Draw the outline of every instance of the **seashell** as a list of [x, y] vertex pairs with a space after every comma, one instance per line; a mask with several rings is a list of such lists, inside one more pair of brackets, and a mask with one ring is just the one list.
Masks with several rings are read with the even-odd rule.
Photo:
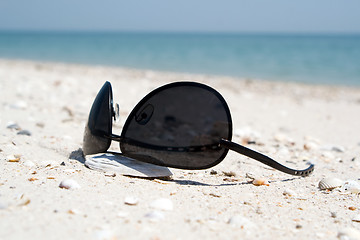
[[319, 182], [318, 186], [320, 189], [321, 190], [332, 190], [336, 188], [341, 187], [343, 183], [343, 181], [337, 178], [324, 178]]
[[130, 197], [126, 197], [124, 200], [124, 203], [128, 205], [137, 205], [139, 201], [139, 200], [138, 198], [129, 196]]
[[258, 186], [264, 185], [269, 186], [269, 184], [268, 180], [267, 180], [263, 178], [256, 178], [258, 179], [254, 179], [252, 183], [253, 185]]
[[28, 160], [24, 162], [23, 165], [30, 168], [35, 166], [35, 165], [32, 161]]
[[89, 169], [105, 172], [115, 173], [123, 175], [141, 177], [168, 177], [172, 175], [172, 172], [166, 167], [159, 166], [152, 164], [147, 163], [138, 161], [124, 156], [107, 153], [100, 153], [102, 154], [89, 155], [85, 157], [85, 164]]
[[156, 222], [161, 220], [165, 218], [163, 217], [165, 217], [163, 213], [158, 211], [153, 211], [148, 213], [144, 216], [147, 218], [152, 222]]
[[221, 195], [213, 193], [209, 193], [210, 196], [220, 198], [221, 196]]
[[173, 204], [171, 200], [166, 198], [160, 198], [158, 199], [157, 199], [150, 204], [150, 208], [151, 207], [158, 210], [170, 211], [173, 210]]
[[353, 223], [354, 222], [360, 222], [360, 214], [357, 215], [352, 218]]
[[76, 209], [70, 209], [66, 212], [69, 214], [73, 214], [73, 215], [82, 213], [78, 210]]
[[17, 154], [15, 155], [8, 155], [7, 157], [7, 161], [10, 162], [19, 162], [21, 158], [21, 155]]
[[347, 180], [341, 188], [341, 190], [339, 191], [346, 193], [356, 193], [356, 194], [360, 193], [360, 184], [358, 182], [351, 180]]
[[21, 131], [17, 132], [17, 135], [21, 135], [30, 136], [32, 135], [30, 131], [28, 130], [19, 130]]
[[66, 179], [62, 181], [61, 181], [59, 185], [60, 188], [71, 189], [79, 189], [80, 187], [80, 185], [74, 180], [70, 179]]
[[28, 198], [23, 194], [19, 194], [17, 197], [17, 199], [19, 202], [18, 206], [25, 206], [29, 204], [30, 204], [31, 200]]
[[20, 130], [21, 128], [17, 123], [13, 122], [8, 122], [6, 126], [9, 130], [10, 129]]
[[18, 206], [25, 206], [29, 204], [30, 204], [31, 200], [27, 198], [25, 199], [20, 203], [19, 204]]

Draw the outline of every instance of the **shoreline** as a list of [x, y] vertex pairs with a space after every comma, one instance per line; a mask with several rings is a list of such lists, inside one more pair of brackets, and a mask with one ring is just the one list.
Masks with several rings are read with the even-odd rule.
[[220, 78], [229, 81], [238, 81], [248, 83], [252, 83], [274, 85], [280, 85], [282, 84], [291, 86], [295, 85], [312, 88], [325, 88], [329, 89], [338, 88], [346, 90], [360, 90], [360, 86], [354, 85], [332, 84], [310, 83], [306, 82], [290, 81], [281, 81], [258, 78], [239, 77], [227, 75], [210, 74], [202, 73], [182, 72], [151, 69], [141, 68], [135, 68], [123, 66], [109, 65], [96, 64], [86, 63], [76, 63], [57, 61], [46, 61], [29, 59], [5, 58], [0, 58], [1, 64], [9, 65], [24, 64], [29, 66], [33, 65], [53, 67], [74, 68], [82, 69], [87, 68], [101, 69], [105, 69], [121, 71], [127, 71], [139, 74], [153, 73], [162, 76], [171, 76], [171, 80], [177, 77], [178, 80], [186, 78], [192, 78], [199, 79], [199, 81], [206, 79], [213, 81]]
[[0, 61], [7, 62], [16, 62], [46, 64], [75, 66], [82, 67], [108, 68], [111, 69], [121, 69], [126, 70], [143, 72], [150, 71], [155, 72], [161, 74], [176, 75], [183, 76], [181, 75], [190, 76], [206, 77], [215, 78], [224, 78], [231, 79], [237, 81], [249, 81], [266, 82], [290, 84], [294, 84], [317, 87], [320, 86], [327, 87], [353, 88], [360, 89], [360, 84], [353, 84], [329, 83], [312, 83], [308, 81], [294, 80], [294, 79], [289, 81], [283, 80], [268, 79], [264, 78], [244, 77], [239, 76], [218, 74], [204, 73], [189, 72], [179, 71], [173, 71], [153, 69], [130, 67], [118, 65], [113, 65], [109, 64], [107, 65], [95, 63], [83, 63], [69, 62], [53, 60], [38, 60], [32, 59], [10, 58], [4, 58], [0, 57]]
[[[339, 239], [344, 236], [360, 239], [360, 223], [355, 220], [360, 213], [359, 195], [355, 193], [345, 194], [338, 189], [323, 191], [317, 187], [322, 178], [337, 178], [359, 182], [360, 160], [360, 88], [263, 81], [195, 74], [163, 72], [112, 67], [0, 59], [0, 161], [2, 170], [0, 174], [0, 217], [5, 220], [0, 229], [0, 239], [22, 239], [28, 236], [38, 239], [170, 239]], [[105, 81], [110, 81], [113, 88], [114, 101], [120, 104], [120, 121], [114, 125], [113, 132], [119, 135], [126, 118], [134, 106], [150, 91], [165, 84], [180, 80], [197, 81], [208, 85], [219, 91], [229, 105], [233, 122], [233, 141], [263, 153], [292, 168], [304, 168], [310, 163], [316, 164], [314, 173], [306, 178], [289, 176], [239, 154], [232, 152], [218, 165], [210, 169], [196, 171], [171, 169], [174, 174], [172, 180], [144, 179], [94, 171], [84, 166], [82, 160], [71, 158], [70, 154], [81, 148], [84, 127], [94, 98]], [[74, 179], [81, 187], [71, 190], [59, 188], [60, 182], [66, 179]], [[154, 201], [164, 198], [169, 200], [173, 207], [166, 210], [153, 206]], [[254, 186], [248, 176], [269, 180], [269, 186]], [[112, 143], [110, 150], [120, 152], [118, 143]], [[136, 204], [127, 204], [128, 199], [137, 199]], [[24, 129], [30, 134], [18, 134]], [[12, 156], [19, 159], [10, 162]]]

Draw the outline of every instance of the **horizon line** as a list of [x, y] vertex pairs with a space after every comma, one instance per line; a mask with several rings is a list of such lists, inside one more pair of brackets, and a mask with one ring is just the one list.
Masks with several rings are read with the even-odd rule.
[[197, 35], [195, 34], [204, 35], [224, 34], [235, 35], [360, 35], [360, 32], [336, 31], [233, 31], [213, 30], [209, 31], [203, 30], [136, 30], [114, 29], [106, 29], [102, 30], [98, 29], [0, 29], [0, 34], [5, 32], [10, 33], [66, 33], [102, 33], [106, 34], [115, 33], [148, 34], [190, 34]]

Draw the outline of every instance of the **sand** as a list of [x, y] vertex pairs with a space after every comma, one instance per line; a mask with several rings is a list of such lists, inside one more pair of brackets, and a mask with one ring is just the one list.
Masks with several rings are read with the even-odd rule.
[[[354, 221], [360, 213], [360, 199], [358, 194], [338, 191], [323, 191], [318, 188], [319, 181], [326, 177], [360, 182], [360, 88], [308, 85], [214, 76], [161, 72], [120, 68], [11, 60], [0, 60], [0, 239], [351, 239], [360, 239], [360, 222]], [[310, 163], [317, 164], [313, 174], [305, 178], [288, 175], [231, 151], [222, 163], [210, 169], [197, 171], [170, 169], [173, 173], [172, 180], [136, 178], [94, 171], [86, 167], [82, 159], [70, 154], [82, 147], [82, 140], [84, 128], [92, 102], [104, 82], [109, 80], [113, 86], [114, 100], [120, 104], [120, 121], [114, 126], [113, 133], [120, 134], [122, 126], [133, 107], [150, 91], [164, 84], [182, 80], [187, 80], [205, 83], [217, 89], [227, 101], [232, 115], [234, 131], [233, 141], [240, 143], [255, 142], [246, 146], [270, 156], [283, 164], [293, 168], [305, 168]], [[60, 182], [66, 179], [75, 180], [81, 188], [67, 189], [59, 187]], [[265, 178], [270, 185], [254, 186], [250, 177]], [[111, 151], [119, 151], [118, 143], [112, 143]]]

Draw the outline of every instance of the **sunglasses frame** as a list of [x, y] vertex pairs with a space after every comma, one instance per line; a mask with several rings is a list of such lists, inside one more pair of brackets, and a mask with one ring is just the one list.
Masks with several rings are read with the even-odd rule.
[[[89, 119], [85, 129], [83, 150], [85, 155], [99, 153], [98, 151], [92, 151], [85, 147], [89, 131], [92, 136], [91, 137], [107, 139], [110, 143], [106, 150], [100, 151], [105, 153], [110, 146], [111, 140], [119, 142], [121, 152], [125, 156], [136, 159], [141, 161], [163, 166], [191, 170], [198, 170], [210, 168], [222, 162], [226, 156], [229, 150], [232, 150], [262, 163], [287, 174], [298, 176], [307, 176], [312, 173], [314, 169], [314, 165], [312, 164], [307, 168], [303, 170], [298, 170], [289, 168], [279, 163], [267, 156], [231, 141], [233, 127], [230, 110], [225, 100], [219, 92], [208, 86], [200, 83], [183, 81], [185, 82], [175, 82], [159, 87], [148, 94], [135, 106], [128, 116], [124, 125], [120, 136], [113, 134], [112, 135], [112, 118], [116, 118], [115, 110], [113, 106], [112, 91], [111, 84], [106, 82], [96, 98], [89, 115]], [[223, 154], [216, 160], [207, 165], [199, 167], [183, 166], [172, 164], [167, 164], [162, 162], [136, 158], [136, 155], [130, 154], [128, 153], [121, 143], [125, 143], [130, 140], [124, 137], [129, 126], [134, 117], [136, 117], [136, 113], [143, 108], [144, 103], [160, 92], [172, 88], [183, 86], [198, 87], [209, 91], [215, 95], [222, 104], [226, 113], [228, 120], [228, 137], [226, 138], [219, 139], [219, 143], [213, 147], [224, 148]], [[108, 124], [111, 128], [107, 133], [100, 133], [93, 130], [97, 123], [90, 126], [91, 118], [94, 119], [93, 115], [97, 115], [93, 111], [94, 105], [99, 104], [99, 100], [101, 103], [101, 97], [98, 99], [102, 91], [108, 91], [107, 95], [109, 98], [108, 102], [109, 106], [108, 110], [99, 108], [98, 106], [95, 106], [97, 114], [103, 110], [107, 116], [97, 116], [103, 121], [109, 120]], [[165, 146], [160, 150], [167, 151], [182, 151], [187, 152], [182, 148], [174, 148], [169, 150], [169, 148]], [[147, 144], [148, 148], [157, 148], [159, 147]], [[103, 96], [107, 94], [102, 94]]]

